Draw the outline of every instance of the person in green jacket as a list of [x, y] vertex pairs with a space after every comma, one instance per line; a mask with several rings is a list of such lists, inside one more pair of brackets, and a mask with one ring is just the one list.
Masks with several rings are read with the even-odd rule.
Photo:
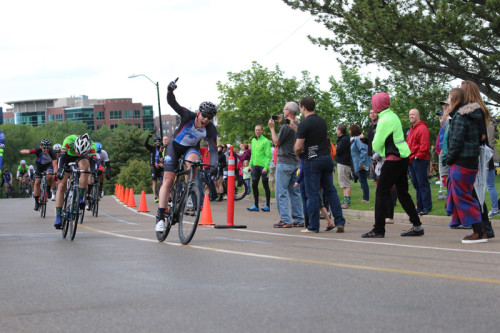
[[263, 126], [259, 124], [255, 126], [255, 138], [252, 139], [251, 144], [251, 154], [249, 166], [251, 168], [252, 178], [252, 188], [254, 196], [254, 206], [247, 208], [250, 211], [259, 211], [259, 193], [258, 184], [261, 177], [266, 196], [266, 206], [260, 209], [265, 212], [270, 212], [270, 192], [268, 176], [272, 154], [271, 153], [271, 145], [270, 141], [262, 135], [263, 131]]
[[382, 92], [372, 96], [372, 109], [379, 115], [379, 119], [374, 137], [372, 143], [372, 148], [374, 153], [380, 153], [380, 157], [385, 157], [385, 161], [381, 170], [376, 191], [375, 214], [375, 224], [372, 230], [362, 235], [361, 238], [384, 238], [385, 234], [385, 223], [387, 208], [387, 202], [392, 200], [390, 190], [396, 184], [397, 195], [402, 207], [409, 216], [410, 221], [414, 226], [410, 229], [402, 233], [401, 236], [420, 236], [424, 235], [424, 231], [413, 201], [408, 191], [408, 170], [410, 151], [408, 144], [406, 143], [400, 120], [396, 114], [390, 108], [390, 96], [386, 93]]

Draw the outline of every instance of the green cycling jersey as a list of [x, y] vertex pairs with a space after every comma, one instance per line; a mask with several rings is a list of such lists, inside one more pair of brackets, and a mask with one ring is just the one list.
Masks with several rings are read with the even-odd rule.
[[[64, 139], [62, 146], [61, 153], [65, 153], [70, 156], [76, 157], [79, 155], [75, 152], [74, 143], [78, 137], [77, 135], [70, 135]], [[96, 146], [94, 142], [95, 141], [91, 141], [91, 147], [90, 151], [88, 155], [91, 156], [95, 156], [96, 154]]]

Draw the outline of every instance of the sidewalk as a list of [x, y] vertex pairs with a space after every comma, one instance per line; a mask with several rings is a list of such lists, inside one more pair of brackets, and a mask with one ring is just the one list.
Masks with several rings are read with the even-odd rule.
[[[374, 222], [374, 211], [369, 211], [350, 209], [343, 209], [343, 214], [346, 219], [356, 219], [369, 222]], [[451, 217], [445, 216], [426, 215], [420, 217], [423, 225], [436, 225], [448, 227]], [[253, 203], [253, 196], [246, 196], [243, 200], [235, 202], [236, 213], [239, 210], [246, 212], [245, 208], [251, 206]], [[394, 222], [398, 224], [410, 224], [408, 216], [406, 213], [398, 213], [394, 212]], [[146, 194], [148, 208], [152, 214], [155, 214], [157, 209], [157, 205], [154, 201], [154, 196], [151, 194]], [[276, 198], [271, 198], [271, 213], [268, 217], [277, 221], [280, 219], [273, 216], [277, 213]], [[265, 199], [261, 196], [259, 200], [260, 205], [262, 208], [265, 204]], [[495, 229], [499, 220], [495, 219], [490, 219]], [[136, 203], [139, 203], [138, 195], [135, 195]], [[224, 204], [220, 206], [225, 207], [226, 203], [224, 199]], [[212, 204], [216, 207], [220, 204]]]

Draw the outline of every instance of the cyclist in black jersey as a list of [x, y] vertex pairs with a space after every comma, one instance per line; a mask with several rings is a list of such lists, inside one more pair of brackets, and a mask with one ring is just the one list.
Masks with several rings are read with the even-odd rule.
[[[173, 92], [177, 87], [177, 79], [168, 85], [167, 102], [181, 118], [180, 124], [171, 138], [164, 155], [164, 168], [163, 183], [159, 195], [159, 205], [158, 212], [156, 216], [156, 232], [165, 232], [165, 210], [170, 195], [170, 191], [175, 177], [175, 171], [178, 165], [179, 158], [184, 155], [185, 160], [194, 161], [201, 160], [200, 147], [200, 141], [203, 139], [207, 140], [210, 154], [210, 163], [212, 172], [216, 172], [217, 160], [217, 131], [215, 126], [212, 122], [213, 117], [217, 114], [216, 106], [210, 102], [201, 102], [198, 112], [192, 112], [178, 104]], [[191, 167], [189, 163], [186, 163], [187, 168]]]

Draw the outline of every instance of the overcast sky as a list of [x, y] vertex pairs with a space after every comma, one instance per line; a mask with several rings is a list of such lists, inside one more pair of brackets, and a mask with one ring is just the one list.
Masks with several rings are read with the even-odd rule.
[[331, 74], [340, 79], [336, 53], [314, 45], [307, 39], [307, 35], [328, 36], [328, 32], [306, 13], [292, 9], [280, 0], [131, 0], [44, 1], [27, 0], [23, 1], [2, 1], [0, 5], [2, 16], [0, 20], [0, 105], [5, 109], [9, 107], [5, 102], [36, 98], [58, 98], [87, 94], [92, 99], [115, 98], [133, 98], [134, 102], [152, 105], [157, 109], [156, 87], [144, 77], [128, 79], [131, 74], [145, 74], [155, 82], [159, 81], [162, 113], [173, 113], [165, 99], [167, 85], [173, 78], [180, 77], [176, 94], [179, 104], [194, 109], [204, 100], [218, 101], [217, 81], [227, 82], [227, 73], [248, 70], [253, 60], [273, 71], [278, 64], [287, 77], [300, 77], [301, 71], [306, 70], [321, 77], [323, 89], [327, 89], [327, 79]]

